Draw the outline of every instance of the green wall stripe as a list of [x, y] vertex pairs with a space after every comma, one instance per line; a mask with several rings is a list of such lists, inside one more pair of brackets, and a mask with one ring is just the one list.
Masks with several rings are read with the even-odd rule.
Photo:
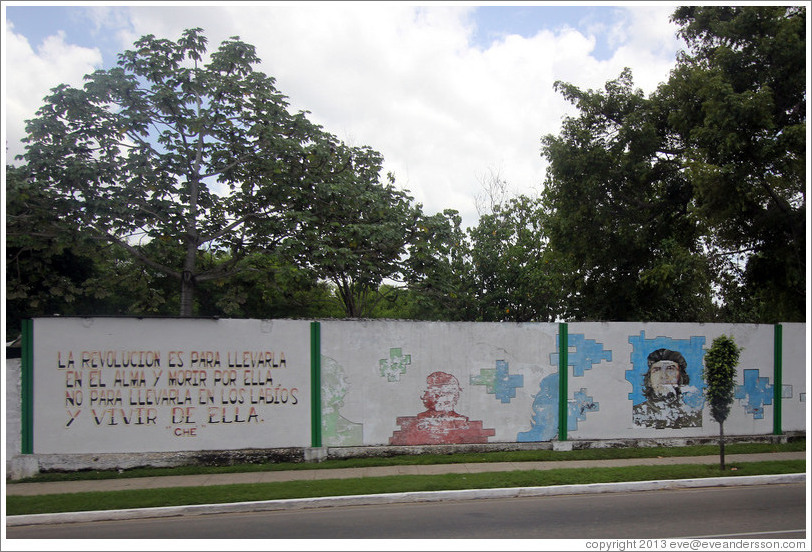
[[559, 428], [559, 441], [567, 441], [568, 411], [568, 323], [559, 323]]
[[22, 320], [21, 366], [21, 454], [33, 454], [33, 417], [34, 413], [33, 404], [34, 391], [33, 380], [33, 320]]
[[321, 406], [321, 349], [320, 322], [311, 322], [311, 446], [315, 448], [322, 446], [322, 429]]
[[773, 434], [778, 435], [783, 434], [782, 427], [782, 402], [783, 378], [782, 374], [783, 352], [783, 333], [781, 324], [774, 325], [774, 396], [773, 400], [774, 408], [774, 415]]

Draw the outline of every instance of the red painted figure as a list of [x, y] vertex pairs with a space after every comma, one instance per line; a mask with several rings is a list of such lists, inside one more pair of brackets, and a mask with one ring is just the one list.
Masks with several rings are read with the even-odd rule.
[[416, 416], [398, 417], [397, 422], [401, 429], [395, 431], [389, 441], [390, 445], [452, 444], [469, 443], [487, 443], [488, 438], [495, 434], [495, 429], [483, 429], [481, 421], [469, 421], [468, 417], [458, 414], [454, 410], [461, 393], [461, 387], [455, 376], [442, 372], [434, 372], [427, 377], [427, 388], [421, 398], [427, 409]]

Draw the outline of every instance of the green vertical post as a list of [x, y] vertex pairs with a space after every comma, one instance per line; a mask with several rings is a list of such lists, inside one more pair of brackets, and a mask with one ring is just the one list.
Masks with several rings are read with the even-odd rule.
[[773, 433], [780, 436], [783, 433], [782, 428], [782, 392], [783, 388], [782, 365], [783, 360], [782, 325], [777, 323], [774, 327], [774, 393], [773, 402], [774, 406]]
[[320, 322], [315, 321], [311, 323], [311, 330], [310, 334], [311, 340], [311, 447], [318, 448], [322, 446], [322, 439], [321, 398], [321, 353]]
[[559, 424], [558, 431], [559, 441], [567, 441], [568, 412], [568, 323], [559, 323]]
[[34, 395], [33, 382], [33, 320], [22, 320], [21, 360], [21, 454], [33, 454], [33, 418], [34, 410], [33, 399]]

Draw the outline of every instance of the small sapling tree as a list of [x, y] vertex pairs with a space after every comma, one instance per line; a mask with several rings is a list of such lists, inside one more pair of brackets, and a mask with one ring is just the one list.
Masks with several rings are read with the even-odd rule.
[[705, 364], [704, 375], [706, 383], [705, 395], [709, 402], [713, 419], [719, 423], [720, 433], [720, 469], [725, 470], [724, 449], [724, 432], [723, 425], [729, 413], [734, 396], [735, 376], [741, 350], [730, 336], [722, 335], [714, 339], [710, 348], [705, 355]]

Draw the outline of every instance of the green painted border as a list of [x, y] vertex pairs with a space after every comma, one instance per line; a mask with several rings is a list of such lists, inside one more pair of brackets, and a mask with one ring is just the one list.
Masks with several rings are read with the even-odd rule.
[[22, 320], [21, 365], [21, 454], [33, 454], [33, 418], [34, 414], [33, 401], [34, 394], [33, 375], [33, 320]]
[[774, 407], [773, 432], [776, 436], [783, 434], [782, 427], [782, 406], [783, 376], [782, 372], [783, 368], [783, 329], [781, 324], [774, 325], [774, 396], [773, 401]]
[[568, 323], [559, 323], [559, 425], [558, 430], [559, 441], [567, 441], [568, 414]]
[[321, 392], [321, 341], [320, 322], [314, 321], [310, 325], [311, 348], [311, 446], [317, 448], [322, 446]]

